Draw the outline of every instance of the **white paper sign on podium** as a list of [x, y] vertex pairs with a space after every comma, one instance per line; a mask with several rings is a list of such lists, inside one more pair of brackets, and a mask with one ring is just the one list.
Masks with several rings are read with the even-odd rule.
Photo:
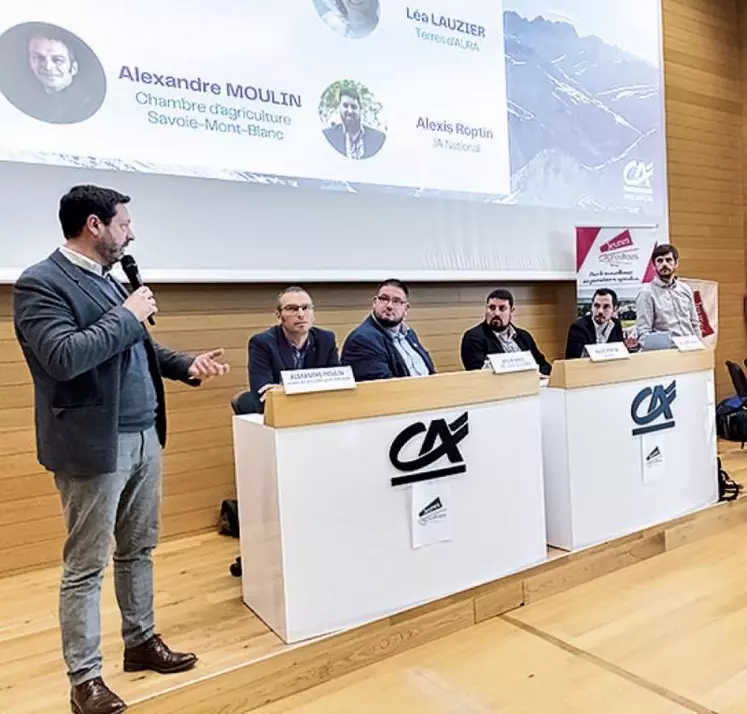
[[497, 353], [488, 355], [489, 362], [494, 374], [499, 374], [534, 370], [538, 371], [539, 368], [530, 351], [522, 351], [524, 352], [504, 353]]
[[357, 386], [350, 366], [303, 369], [297, 370], [281, 370], [281, 379], [286, 394], [293, 394], [351, 389]]
[[667, 474], [667, 452], [670, 447], [668, 436], [670, 435], [665, 432], [654, 432], [640, 436], [641, 454], [641, 464], [642, 480], [644, 484], [654, 483], [659, 480]]
[[412, 547], [418, 548], [453, 539], [453, 509], [451, 497], [451, 485], [447, 478], [413, 483], [411, 489]]
[[585, 350], [592, 362], [596, 362], [612, 360], [627, 359], [631, 356], [624, 343], [620, 342], [611, 342], [613, 343], [593, 344], [589, 344], [585, 346]]
[[686, 336], [678, 336], [671, 338], [674, 344], [680, 352], [684, 352], [702, 350], [706, 348], [704, 343], [695, 335], [690, 335]]

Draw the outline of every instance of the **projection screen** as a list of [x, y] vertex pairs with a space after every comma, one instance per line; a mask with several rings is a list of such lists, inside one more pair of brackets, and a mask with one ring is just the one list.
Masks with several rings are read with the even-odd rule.
[[0, 179], [3, 197], [0, 225], [7, 247], [0, 259], [0, 282], [13, 281], [24, 267], [48, 255], [62, 240], [56, 215], [59, 198], [72, 184], [97, 183], [128, 193], [137, 241], [131, 247], [149, 281], [369, 280], [395, 274], [404, 279], [566, 279], [575, 277], [574, 234], [576, 225], [656, 225], [666, 234], [667, 206], [660, 9], [658, 0], [421, 0], [223, 0], [219, 4], [193, 0], [67, 0], [29, 0], [0, 8]]

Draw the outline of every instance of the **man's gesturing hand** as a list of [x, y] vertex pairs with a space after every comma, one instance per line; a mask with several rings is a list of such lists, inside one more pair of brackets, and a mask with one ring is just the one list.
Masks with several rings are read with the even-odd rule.
[[123, 305], [133, 313], [139, 322], [143, 322], [158, 311], [154, 295], [150, 288], [143, 286], [133, 292], [125, 301]]
[[189, 376], [195, 379], [205, 380], [215, 376], [221, 376], [228, 373], [230, 369], [228, 364], [216, 361], [224, 354], [224, 349], [218, 349], [198, 355], [189, 367]]

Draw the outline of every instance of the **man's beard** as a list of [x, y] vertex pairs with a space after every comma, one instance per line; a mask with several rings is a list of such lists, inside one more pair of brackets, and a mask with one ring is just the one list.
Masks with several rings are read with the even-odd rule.
[[507, 330], [511, 322], [504, 324], [501, 321], [496, 319], [497, 320], [490, 321], [490, 326], [493, 331], [501, 333]]
[[348, 134], [355, 135], [360, 131], [361, 125], [360, 119], [356, 118], [348, 118], [343, 120], [345, 130]]
[[103, 266], [106, 268], [110, 268], [120, 261], [124, 253], [127, 244], [120, 247], [107, 242], [101, 242], [95, 245], [95, 249], [102, 261]]
[[376, 318], [381, 325], [386, 328], [393, 328], [398, 326], [403, 322], [403, 318], [390, 318], [377, 316]]

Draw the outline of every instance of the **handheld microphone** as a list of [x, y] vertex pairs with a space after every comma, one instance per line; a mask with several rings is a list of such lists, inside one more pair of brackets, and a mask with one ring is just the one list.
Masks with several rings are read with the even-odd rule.
[[[123, 270], [129, 281], [133, 289], [136, 290], [144, 285], [136, 262], [133, 256], [127, 254], [122, 257], [120, 262]], [[147, 318], [150, 325], [155, 325], [155, 320], [152, 315]]]

